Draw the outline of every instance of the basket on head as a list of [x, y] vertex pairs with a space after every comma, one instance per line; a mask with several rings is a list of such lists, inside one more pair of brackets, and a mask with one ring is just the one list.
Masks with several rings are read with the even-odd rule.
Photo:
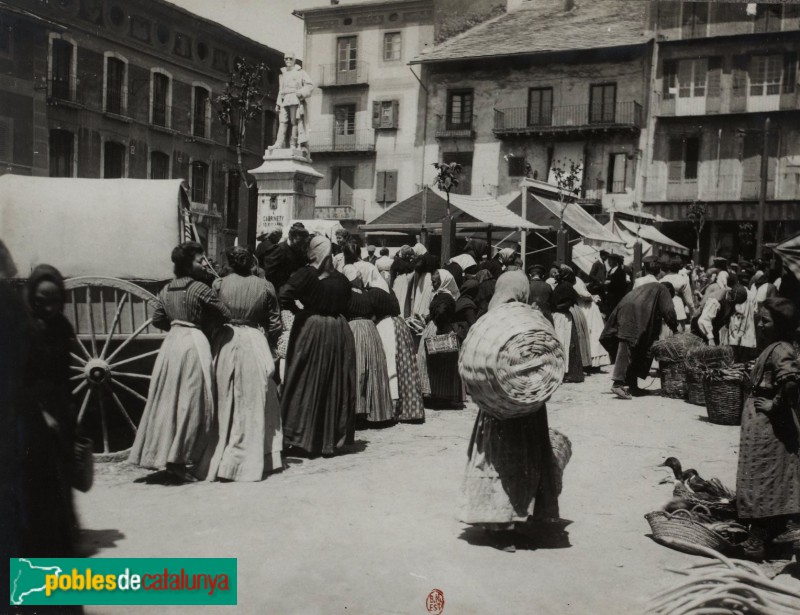
[[707, 411], [710, 422], [722, 425], [740, 425], [749, 382], [746, 372], [743, 365], [736, 365], [729, 368], [713, 369], [706, 372], [703, 379]]
[[479, 319], [471, 328], [463, 345], [459, 360], [459, 371], [468, 392], [482, 410], [499, 419], [509, 419], [528, 415], [539, 409], [561, 383], [565, 369], [565, 356], [552, 325], [539, 310], [520, 302], [512, 302], [497, 307]]
[[703, 552], [692, 548], [692, 545], [700, 545], [724, 553], [730, 552], [733, 546], [724, 536], [710, 529], [698, 521], [698, 517], [696, 513], [681, 509], [671, 513], [663, 511], [656, 511], [646, 514], [645, 518], [649, 523], [654, 541], [667, 546], [688, 553], [700, 555], [707, 555]]

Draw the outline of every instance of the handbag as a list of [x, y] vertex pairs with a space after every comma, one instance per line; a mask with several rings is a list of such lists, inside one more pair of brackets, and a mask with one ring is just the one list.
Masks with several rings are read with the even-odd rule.
[[450, 333], [433, 336], [425, 339], [425, 343], [428, 354], [439, 354], [457, 352], [459, 351], [458, 337], [455, 333], [451, 332]]
[[84, 493], [89, 491], [93, 484], [94, 471], [93, 442], [90, 438], [84, 437], [76, 437], [74, 447], [74, 453], [72, 479], [72, 486], [76, 489]]

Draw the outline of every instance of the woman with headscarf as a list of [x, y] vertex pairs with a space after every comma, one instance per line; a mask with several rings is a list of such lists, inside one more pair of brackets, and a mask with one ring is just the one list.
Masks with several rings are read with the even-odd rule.
[[429, 253], [421, 244], [416, 244], [415, 249], [416, 259], [414, 275], [411, 280], [410, 293], [407, 293], [406, 302], [410, 316], [415, 317], [422, 321], [427, 321], [430, 314], [430, 308], [435, 289], [432, 284], [432, 274], [437, 271], [438, 259]]
[[756, 320], [756, 331], [760, 353], [751, 374], [752, 391], [746, 401], [742, 417], [736, 490], [738, 518], [750, 523], [750, 538], [744, 545], [745, 551], [752, 559], [764, 559], [765, 550], [777, 536], [779, 542], [800, 542], [800, 433], [800, 406], [799, 397], [800, 369], [792, 338], [798, 326], [798, 311], [791, 301], [781, 298], [768, 298], [759, 310]]
[[282, 331], [277, 296], [271, 283], [254, 275], [249, 265], [250, 255], [243, 247], [233, 247], [225, 254], [232, 273], [214, 284], [218, 295], [233, 317], [212, 339], [212, 351], [214, 356], [217, 397], [217, 443], [208, 449], [212, 455], [208, 475], [209, 480], [222, 479], [234, 481], [259, 481], [265, 474], [284, 468], [281, 456], [283, 444], [280, 403], [274, 378], [275, 364], [270, 345], [274, 348]]
[[404, 319], [400, 315], [400, 309], [396, 297], [379, 289], [371, 289], [366, 293], [369, 298], [376, 322], [376, 328], [380, 336], [384, 353], [385, 353], [391, 399], [394, 405], [394, 419], [403, 422], [423, 422], [425, 418], [419, 371], [412, 335]]
[[195, 242], [185, 242], [172, 251], [175, 278], [161, 290], [153, 317], [153, 326], [168, 332], [156, 358], [146, 404], [129, 457], [129, 462], [146, 468], [157, 469], [165, 468], [180, 479], [189, 481], [204, 477], [207, 468], [199, 466], [190, 474], [190, 466], [199, 464], [212, 435], [216, 418], [215, 397], [215, 378], [210, 345], [202, 329], [230, 320], [230, 312], [209, 287], [195, 279], [204, 257], [202, 246]]
[[397, 299], [400, 307], [402, 317], [407, 318], [411, 316], [411, 302], [409, 296], [412, 291], [412, 282], [414, 275], [416, 257], [413, 250], [410, 246], [402, 246], [395, 256], [391, 269], [391, 286], [392, 292]]
[[[462, 486], [459, 519], [464, 523], [479, 527], [489, 532], [494, 546], [509, 551], [514, 551], [518, 543], [529, 544], [530, 538], [541, 535], [552, 537], [557, 531], [555, 524], [559, 518], [558, 496], [559, 491], [555, 460], [550, 439], [546, 407], [542, 402], [541, 407], [525, 417], [504, 420], [496, 419], [479, 407], [468, 449], [468, 461]], [[492, 311], [507, 303], [516, 302], [527, 304], [529, 291], [528, 278], [520, 270], [505, 273], [499, 277], [487, 318], [491, 316]]]
[[461, 407], [464, 400], [464, 389], [458, 370], [458, 351], [428, 353], [426, 339], [441, 335], [456, 334], [453, 324], [456, 303], [459, 293], [453, 277], [447, 270], [439, 269], [432, 276], [434, 294], [430, 307], [430, 321], [422, 333], [418, 351], [418, 359], [423, 395], [434, 405], [448, 407]]
[[28, 363], [16, 367], [24, 369], [23, 402], [18, 408], [15, 429], [20, 446], [19, 473], [14, 482], [21, 487], [19, 502], [22, 521], [20, 544], [27, 550], [12, 555], [40, 557], [76, 557], [78, 522], [73, 505], [72, 486], [77, 416], [71, 397], [70, 374], [70, 352], [75, 333], [63, 313], [66, 296], [63, 278], [58, 270], [48, 265], [38, 265], [27, 281], [27, 299], [31, 320], [18, 323], [29, 333]]
[[380, 273], [375, 265], [360, 258], [361, 249], [355, 241], [348, 241], [344, 246], [343, 251], [345, 266], [351, 266], [358, 270], [362, 283], [364, 289], [375, 288], [379, 288], [388, 292], [389, 288], [388, 284]]
[[462, 267], [456, 262], [451, 262], [443, 267], [452, 275], [455, 280], [457, 286], [459, 289], [464, 280], [464, 273]]
[[570, 267], [563, 265], [559, 268], [557, 283], [553, 293], [554, 311], [554, 323], [557, 336], [564, 350], [567, 369], [563, 382], [579, 383], [583, 382], [585, 377], [583, 369], [588, 357], [588, 364], [591, 365], [591, 353], [586, 342], [586, 335], [585, 320], [582, 315], [580, 317], [583, 321], [583, 338], [576, 322], [577, 318], [575, 309], [579, 298], [573, 283], [575, 276]]
[[501, 264], [495, 259], [490, 259], [480, 265], [476, 278], [479, 283], [479, 289], [475, 301], [478, 308], [478, 317], [482, 316], [488, 311], [488, 307], [494, 293], [496, 282], [503, 272]]
[[[286, 372], [282, 394], [282, 413], [285, 444], [304, 450], [310, 455], [332, 455], [345, 445], [353, 443], [356, 400], [356, 355], [353, 335], [345, 317], [352, 293], [349, 280], [333, 268], [330, 240], [315, 235], [310, 241], [308, 251], [309, 264], [295, 272], [280, 293], [279, 299], [282, 308], [297, 310], [289, 342]], [[298, 300], [302, 305], [302, 310], [297, 307]]]
[[474, 276], [477, 271], [478, 267], [476, 260], [470, 254], [464, 253], [451, 258], [450, 264], [457, 264], [460, 268], [465, 278]]
[[[577, 306], [585, 320], [588, 333], [591, 364], [583, 367], [597, 368], [610, 364], [610, 358], [607, 352], [600, 342], [600, 337], [604, 328], [604, 322], [599, 308], [587, 286], [582, 279], [575, 276], [574, 287], [578, 296]], [[576, 318], [576, 323], [580, 329], [580, 318]]]
[[484, 257], [488, 256], [488, 245], [485, 240], [472, 238], [468, 240], [464, 249], [464, 254], [470, 256], [477, 265], [483, 262]]
[[478, 309], [475, 300], [478, 294], [479, 284], [476, 279], [468, 279], [463, 282], [459, 289], [459, 297], [455, 304], [454, 327], [461, 340], [465, 338], [470, 328], [477, 320]]
[[357, 420], [364, 420], [370, 423], [386, 423], [393, 420], [394, 412], [390, 390], [387, 362], [380, 336], [373, 321], [374, 311], [369, 295], [364, 290], [360, 271], [352, 264], [346, 264], [343, 273], [353, 287], [347, 311], [348, 322], [354, 338], [356, 355], [356, 384], [357, 398], [355, 411]]

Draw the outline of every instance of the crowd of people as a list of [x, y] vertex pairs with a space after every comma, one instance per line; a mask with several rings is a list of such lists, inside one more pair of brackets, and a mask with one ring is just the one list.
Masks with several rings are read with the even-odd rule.
[[[756, 359], [760, 391], [769, 391], [769, 402], [749, 402], [742, 429], [741, 491], [745, 509], [764, 514], [759, 481], [766, 472], [755, 460], [765, 449], [778, 461], [785, 486], [800, 494], [800, 457], [784, 435], [771, 436], [763, 417], [783, 406], [794, 410], [782, 424], [798, 443], [797, 363], [794, 347], [800, 284], [794, 275], [765, 261], [732, 263], [717, 258], [707, 270], [676, 259], [665, 262], [647, 258], [638, 277], [620, 255], [601, 252], [588, 274], [568, 264], [534, 265], [525, 273], [517, 250], [507, 247], [493, 254], [487, 242], [471, 238], [457, 255], [444, 264], [421, 244], [401, 246], [394, 256], [370, 246], [364, 258], [358, 240], [341, 231], [334, 240], [311, 234], [298, 222], [283, 240], [281, 231], [263, 234], [256, 250], [233, 246], [217, 271], [210, 267], [200, 244], [187, 241], [172, 250], [175, 277], [160, 290], [152, 323], [167, 333], [156, 360], [145, 407], [129, 457], [130, 463], [164, 473], [172, 481], [257, 481], [284, 467], [286, 455], [331, 457], [354, 443], [355, 430], [424, 422], [426, 408], [462, 408], [467, 394], [459, 373], [459, 349], [475, 322], [506, 302], [521, 302], [540, 312], [551, 323], [565, 354], [565, 382], [580, 383], [612, 363], [611, 389], [620, 400], [643, 394], [638, 382], [649, 375], [651, 344], [665, 336], [688, 330], [710, 345], [730, 344], [741, 362]], [[61, 537], [30, 536], [31, 556], [39, 539], [50, 556], [72, 552], [73, 520], [69, 476], [76, 418], [69, 412], [69, 343], [73, 331], [63, 314], [64, 282], [56, 269], [42, 265], [30, 275], [26, 306], [3, 286], [4, 336], [17, 352], [4, 353], [3, 401], [15, 408], [38, 407], [43, 412], [25, 413], [18, 432], [48, 450], [26, 468], [28, 491], [13, 500], [29, 514], [59, 516], [48, 528]], [[479, 413], [469, 450], [462, 521], [491, 530], [508, 530], [530, 518], [552, 523], [559, 514], [544, 410], [515, 426]], [[767, 516], [800, 515], [800, 500], [786, 497]], [[36, 504], [37, 493], [56, 492], [59, 510]], [[0, 465], [7, 472], [24, 456]], [[769, 337], [770, 355], [762, 354]], [[763, 373], [775, 374], [761, 384]]]

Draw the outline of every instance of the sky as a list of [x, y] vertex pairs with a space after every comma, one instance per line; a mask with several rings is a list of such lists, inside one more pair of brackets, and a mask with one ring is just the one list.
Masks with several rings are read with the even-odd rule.
[[213, 20], [254, 40], [284, 52], [293, 50], [302, 60], [303, 48], [303, 21], [292, 15], [292, 10], [327, 5], [330, 0], [169, 0], [174, 4], [191, 11], [205, 18]]

